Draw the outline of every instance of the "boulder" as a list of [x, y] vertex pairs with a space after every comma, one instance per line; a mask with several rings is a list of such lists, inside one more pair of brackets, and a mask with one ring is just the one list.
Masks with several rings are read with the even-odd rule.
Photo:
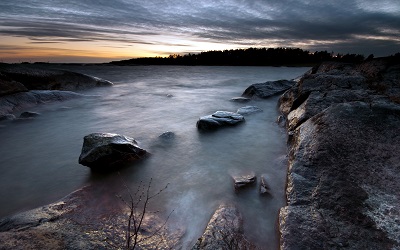
[[223, 204], [216, 210], [209, 222], [203, 234], [196, 242], [192, 249], [193, 250], [201, 250], [228, 249], [255, 249], [255, 245], [248, 241], [244, 235], [243, 230], [243, 221], [242, 217], [240, 213], [236, 207], [232, 205], [227, 205]]
[[242, 115], [246, 115], [254, 113], [262, 112], [264, 111], [260, 108], [256, 106], [244, 106], [246, 107], [242, 107], [237, 110], [237, 113]]
[[121, 165], [132, 160], [141, 159], [147, 155], [147, 151], [137, 146], [136, 141], [132, 138], [117, 134], [105, 133], [93, 133], [84, 137], [84, 140], [81, 154], [79, 158], [79, 163], [85, 166], [87, 166], [95, 170], [97, 169], [102, 170], [110, 170], [112, 169], [107, 167], [113, 167]]
[[210, 130], [214, 130], [221, 127], [229, 126], [233, 126], [245, 121], [244, 117], [241, 115], [237, 113], [225, 111], [218, 111], [214, 113], [214, 114], [202, 117], [198, 120], [196, 125], [199, 130], [207, 131]]
[[256, 179], [256, 175], [253, 173], [248, 173], [250, 174], [238, 175], [232, 176], [234, 182], [234, 186], [236, 190], [237, 189], [241, 188], [246, 187], [255, 183]]
[[250, 98], [254, 96], [261, 98], [267, 98], [276, 95], [280, 94], [292, 87], [296, 82], [297, 81], [289, 80], [279, 80], [277, 81], [270, 81], [263, 83], [259, 83], [253, 84], [250, 86], [243, 92], [242, 97], [245, 97]]

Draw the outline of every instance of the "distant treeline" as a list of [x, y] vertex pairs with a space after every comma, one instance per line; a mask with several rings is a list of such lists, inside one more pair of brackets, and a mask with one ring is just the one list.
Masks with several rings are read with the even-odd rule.
[[[360, 62], [365, 59], [363, 55], [357, 54], [334, 54], [333, 52], [321, 51], [311, 52], [297, 48], [249, 48], [245, 49], [241, 49], [217, 51], [212, 51], [202, 52], [198, 54], [193, 54], [179, 55], [175, 54], [167, 57], [149, 57], [110, 62], [110, 64], [117, 65], [200, 65], [215, 66], [219, 65], [234, 66], [292, 66], [311, 65], [320, 63], [324, 61], [355, 62]], [[368, 58], [373, 58], [372, 53]]]

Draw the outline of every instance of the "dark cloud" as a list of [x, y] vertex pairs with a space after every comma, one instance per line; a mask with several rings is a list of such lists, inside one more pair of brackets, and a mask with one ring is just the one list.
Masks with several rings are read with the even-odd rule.
[[[46, 0], [14, 0], [0, 3], [0, 36], [10, 36], [27, 37], [34, 43], [84, 41], [112, 41], [130, 44], [137, 44], [183, 46], [190, 45], [188, 39], [241, 46], [267, 46], [272, 43], [281, 46], [294, 46], [301, 44], [305, 49], [318, 50], [326, 49], [342, 52], [373, 53], [385, 55], [400, 51], [400, 5], [397, 0], [382, 0], [378, 3], [371, 0], [347, 0], [327, 1], [305, 0], [272, 0], [268, 1], [256, 0], [199, 0], [195, 1], [187, 0], [112, 0], [88, 0], [84, 1]], [[177, 42], [164, 42], [162, 36], [176, 37]], [[179, 38], [185, 38], [188, 44], [182, 43]]]

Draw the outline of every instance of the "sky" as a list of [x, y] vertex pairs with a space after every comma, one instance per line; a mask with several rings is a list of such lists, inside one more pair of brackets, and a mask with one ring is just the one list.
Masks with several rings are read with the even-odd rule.
[[214, 50], [255, 48], [262, 47], [270, 48], [283, 47], [300, 48], [311, 52], [325, 50], [329, 52], [384, 56], [400, 52], [400, 0], [331, 0], [152, 0], [0, 0], [0, 62], [106, 62], [140, 57], [167, 56], [171, 54], [183, 54]]

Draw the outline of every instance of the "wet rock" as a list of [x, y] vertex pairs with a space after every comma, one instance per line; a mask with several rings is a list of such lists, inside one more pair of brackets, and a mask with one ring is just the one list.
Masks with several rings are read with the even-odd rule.
[[39, 116], [40, 114], [36, 112], [27, 111], [22, 113], [21, 113], [19, 117], [20, 118], [31, 118]]
[[253, 84], [246, 89], [242, 95], [243, 97], [252, 98], [250, 97], [256, 96], [260, 98], [267, 98], [276, 95], [280, 94], [292, 87], [296, 82], [297, 81], [285, 80], [279, 80], [277, 81], [270, 81], [263, 83], [259, 83]]
[[197, 241], [191, 250], [195, 250], [232, 249], [255, 249], [255, 245], [247, 240], [243, 233], [243, 221], [242, 217], [240, 213], [236, 207], [232, 205], [221, 205], [215, 212], [209, 222], [203, 234]]
[[251, 99], [246, 97], [233, 97], [235, 98], [231, 98], [231, 101], [243, 103], [251, 101]]
[[250, 174], [238, 175], [232, 176], [234, 183], [234, 185], [235, 189], [239, 189], [245, 187], [246, 187], [255, 183], [256, 179], [256, 175], [253, 173], [248, 173]]
[[237, 113], [225, 111], [218, 111], [214, 113], [214, 114], [202, 117], [198, 120], [196, 125], [199, 130], [207, 131], [210, 130], [215, 130], [215, 129], [227, 126], [233, 126], [245, 121], [244, 117], [241, 115]]
[[134, 139], [132, 138], [121, 135], [108, 133], [93, 133], [84, 137], [84, 140], [81, 154], [79, 158], [79, 163], [85, 166], [87, 166], [95, 170], [103, 170], [105, 169], [110, 170], [114, 167], [125, 163], [132, 160], [141, 159], [147, 155], [147, 151], [139, 147]]
[[256, 106], [244, 106], [246, 107], [242, 107], [237, 110], [237, 113], [242, 115], [246, 115], [254, 113], [262, 112], [264, 111], [260, 108]]
[[277, 118], [276, 123], [277, 121], [277, 124], [281, 127], [285, 127], [286, 121], [286, 120], [285, 116], [281, 115], [280, 114]]
[[269, 181], [269, 179], [267, 175], [261, 175], [260, 180], [260, 194], [271, 194], [271, 191], [268, 183]]

